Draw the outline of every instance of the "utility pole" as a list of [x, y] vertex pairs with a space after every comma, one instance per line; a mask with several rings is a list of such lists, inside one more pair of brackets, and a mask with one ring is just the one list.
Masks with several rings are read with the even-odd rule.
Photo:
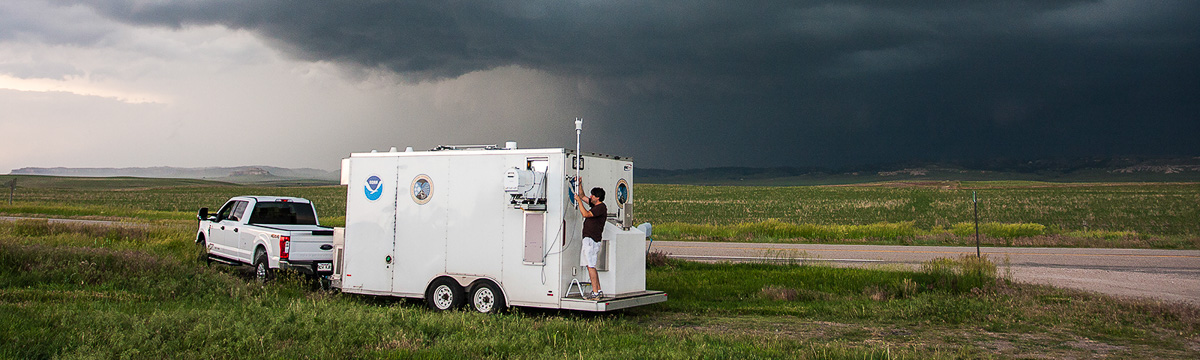
[[976, 192], [973, 190], [972, 199], [974, 210], [975, 236], [976, 241], [977, 253], [977, 258], [981, 258], [979, 228], [978, 205]]

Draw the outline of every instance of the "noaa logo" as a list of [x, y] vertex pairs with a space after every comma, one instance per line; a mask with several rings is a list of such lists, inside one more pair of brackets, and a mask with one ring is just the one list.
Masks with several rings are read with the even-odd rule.
[[373, 201], [377, 200], [381, 197], [382, 193], [382, 183], [381, 179], [377, 176], [371, 175], [366, 181], [366, 185], [364, 186], [364, 190], [365, 196], [368, 200]]

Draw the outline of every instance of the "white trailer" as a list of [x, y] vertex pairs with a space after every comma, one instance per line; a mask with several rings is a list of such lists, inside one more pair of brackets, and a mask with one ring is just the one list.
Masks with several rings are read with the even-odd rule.
[[[490, 312], [513, 306], [599, 311], [606, 311], [666, 301], [666, 292], [645, 290], [645, 232], [630, 226], [633, 194], [633, 163], [629, 158], [586, 153], [580, 162], [571, 149], [517, 149], [511, 142], [503, 148], [492, 146], [442, 146], [430, 151], [354, 153], [342, 162], [342, 184], [348, 185], [346, 227], [335, 229], [335, 260], [332, 284], [343, 292], [426, 299], [428, 306], [442, 311], [467, 303], [480, 312]], [[585, 188], [604, 187], [609, 210], [598, 267], [598, 278], [606, 297], [594, 301], [583, 299], [582, 291], [590, 291], [587, 270], [580, 267], [582, 217], [573, 202], [571, 182], [578, 166]]]

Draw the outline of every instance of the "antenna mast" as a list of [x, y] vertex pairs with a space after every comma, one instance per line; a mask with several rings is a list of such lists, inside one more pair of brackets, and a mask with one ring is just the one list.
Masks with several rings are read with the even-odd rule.
[[575, 120], [575, 127], [577, 135], [576, 158], [576, 164], [575, 168], [576, 172], [576, 181], [578, 181], [579, 175], [579, 171], [582, 166], [583, 161], [582, 156], [580, 149], [580, 142], [581, 134], [583, 119], [577, 117]]

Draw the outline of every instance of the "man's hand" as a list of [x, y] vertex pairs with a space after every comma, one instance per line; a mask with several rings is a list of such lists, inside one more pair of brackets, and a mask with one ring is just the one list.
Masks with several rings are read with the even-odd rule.
[[578, 184], [579, 188], [575, 195], [577, 199], [577, 207], [583, 217], [592, 217], [591, 212], [583, 206], [586, 201], [590, 205], [590, 196], [586, 197], [583, 194], [583, 189], [582, 178], [578, 177], [576, 180]]

